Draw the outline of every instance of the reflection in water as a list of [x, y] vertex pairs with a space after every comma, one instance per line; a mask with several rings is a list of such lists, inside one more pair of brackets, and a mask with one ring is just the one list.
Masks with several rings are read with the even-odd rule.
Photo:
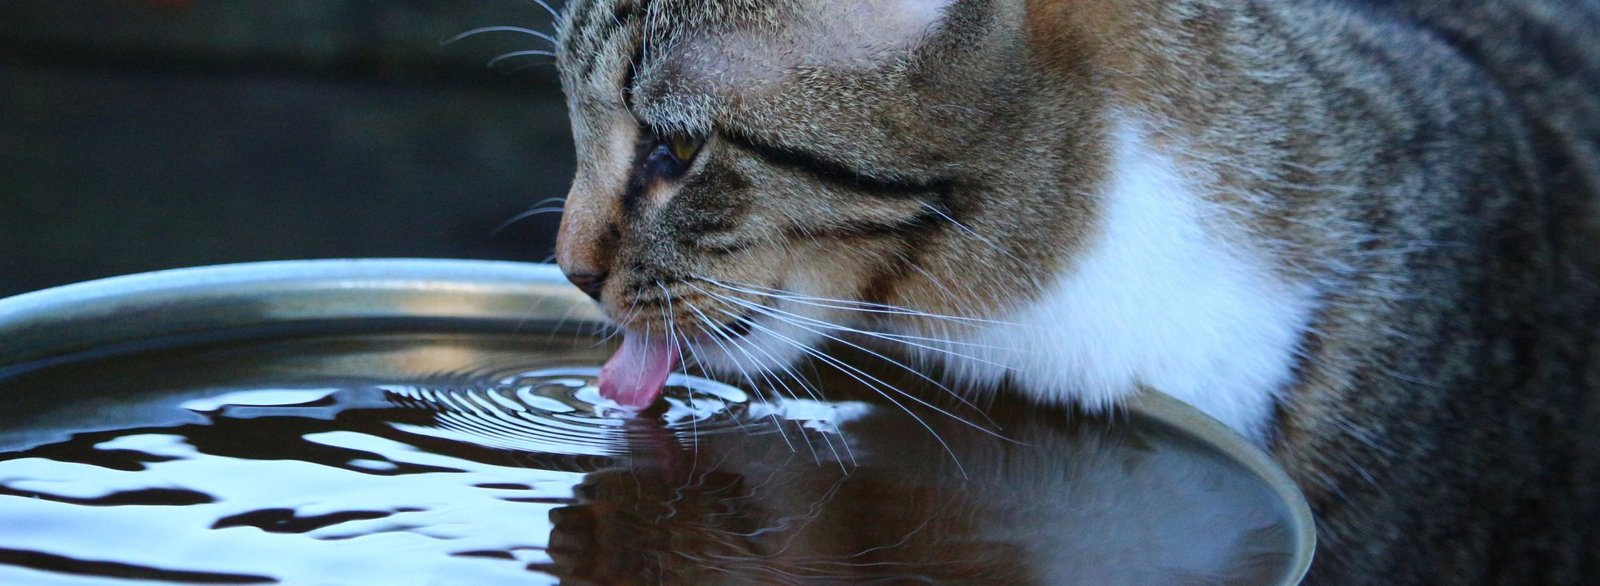
[[593, 390], [594, 370], [569, 367], [603, 361], [604, 349], [574, 338], [531, 351], [519, 337], [419, 335], [286, 341], [163, 353], [73, 365], [0, 379], [0, 396], [26, 398], [18, 417], [0, 421], [0, 583], [87, 583], [108, 576], [186, 583], [443, 583], [704, 584], [877, 582], [1037, 584], [1272, 583], [1290, 561], [1287, 514], [1263, 482], [1178, 433], [1140, 420], [1109, 422], [1001, 401], [990, 411], [1005, 440], [931, 412], [919, 413], [950, 449], [894, 405], [861, 394], [844, 380], [820, 380], [832, 402], [781, 400], [686, 376], [674, 377], [667, 404], [637, 418], [617, 417]]

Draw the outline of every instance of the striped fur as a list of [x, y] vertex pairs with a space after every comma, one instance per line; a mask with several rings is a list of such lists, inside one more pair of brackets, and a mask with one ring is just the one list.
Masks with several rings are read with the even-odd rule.
[[[1315, 583], [1577, 583], [1600, 573], [1600, 400], [1600, 219], [1600, 2], [1585, 0], [572, 0], [560, 25], [559, 63], [573, 116], [580, 166], [562, 226], [558, 259], [569, 272], [607, 273], [601, 301], [620, 326], [681, 336], [707, 365], [733, 375], [779, 371], [834, 337], [861, 343], [865, 331], [919, 341], [910, 358], [937, 358], [978, 386], [1002, 384], [1011, 365], [1070, 364], [1059, 376], [1011, 376], [1018, 391], [1098, 408], [1145, 387], [1175, 395], [1260, 438], [1307, 491], [1322, 524]], [[641, 145], [671, 132], [709, 138], [685, 175], [672, 180], [639, 179]], [[1022, 318], [1040, 334], [1026, 359], [995, 327]], [[1174, 189], [1120, 180], [1156, 160]], [[1206, 298], [1185, 298], [1185, 283], [1214, 283]], [[1129, 200], [1147, 202], [1132, 221], [1118, 213]]]

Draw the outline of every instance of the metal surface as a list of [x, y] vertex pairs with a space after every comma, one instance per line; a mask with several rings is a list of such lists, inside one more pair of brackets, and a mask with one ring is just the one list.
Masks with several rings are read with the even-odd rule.
[[[177, 270], [96, 281], [0, 300], [0, 372], [159, 339], [238, 338], [265, 331], [310, 327], [337, 328], [342, 323], [449, 326], [545, 330], [558, 324], [591, 325], [604, 318], [591, 301], [568, 284], [555, 266], [497, 262], [428, 260], [336, 260], [277, 262]], [[1265, 453], [1203, 414], [1164, 395], [1148, 393], [1128, 403], [1129, 414], [1162, 422], [1221, 449], [1267, 482], [1293, 512], [1298, 574], [1304, 576], [1315, 550], [1315, 526], [1308, 504], [1290, 479]]]
[[514, 326], [542, 320], [567, 320], [573, 324], [603, 319], [589, 299], [569, 286], [554, 266], [499, 262], [423, 260], [335, 260], [275, 262], [175, 270], [88, 282], [0, 300], [0, 368], [155, 339], [194, 336], [245, 335], [253, 331], [342, 322], [427, 321], [498, 323]]

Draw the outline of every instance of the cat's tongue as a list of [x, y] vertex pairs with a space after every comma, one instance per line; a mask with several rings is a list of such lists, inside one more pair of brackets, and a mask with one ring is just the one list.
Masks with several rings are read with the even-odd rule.
[[662, 392], [671, 372], [675, 369], [680, 358], [679, 352], [668, 336], [650, 336], [629, 331], [625, 334], [623, 343], [616, 353], [603, 367], [599, 379], [599, 391], [602, 396], [626, 407], [641, 409], [650, 405]]

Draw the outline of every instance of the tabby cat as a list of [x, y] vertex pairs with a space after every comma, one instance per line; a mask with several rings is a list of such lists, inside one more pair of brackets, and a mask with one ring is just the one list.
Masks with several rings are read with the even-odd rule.
[[623, 404], [648, 405], [683, 359], [736, 378], [786, 371], [805, 358], [829, 363], [825, 344], [868, 346], [943, 372], [970, 388], [999, 388], [1100, 410], [1144, 389], [1165, 393], [1201, 409], [1271, 451], [1303, 488], [1319, 517], [1320, 551], [1310, 580], [1317, 583], [1577, 583], [1600, 576], [1600, 406], [1600, 219], [1600, 2], [1580, 0], [571, 0], [559, 22], [557, 61], [571, 110], [580, 164], [562, 222], [557, 259], [572, 280], [597, 300], [627, 334], [603, 373], [602, 391]]

